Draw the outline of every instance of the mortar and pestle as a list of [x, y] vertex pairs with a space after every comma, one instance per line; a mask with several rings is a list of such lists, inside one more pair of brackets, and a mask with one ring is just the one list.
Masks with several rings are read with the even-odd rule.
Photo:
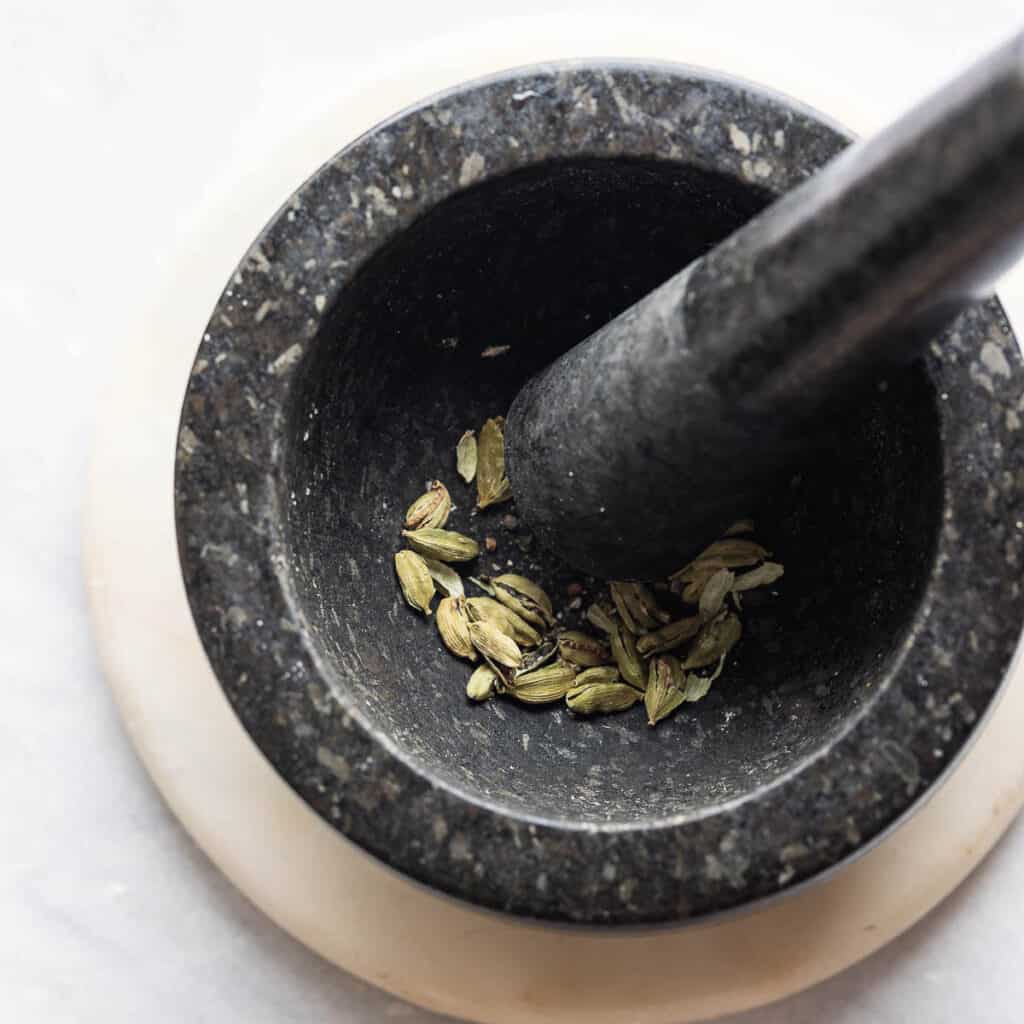
[[[478, 905], [558, 921], [604, 924], [680, 922], [747, 905], [815, 878], [862, 850], [909, 811], [955, 761], [997, 693], [1021, 628], [1021, 468], [1015, 445], [1023, 378], [1015, 340], [995, 299], [969, 305], [1010, 250], [1023, 218], [1024, 64], [1019, 40], [879, 138], [840, 155], [851, 139], [810, 111], [751, 86], [683, 67], [603, 63], [541, 66], [467, 85], [399, 115], [344, 150], [292, 196], [239, 265], [207, 327], [184, 404], [175, 495], [182, 566], [195, 621], [223, 689], [251, 736], [295, 791], [343, 834], [407, 875]], [[643, 577], [675, 567], [740, 510], [786, 563], [785, 584], [736, 650], [727, 685], [654, 731], [622, 717], [581, 722], [504, 703], [470, 706], [431, 625], [404, 614], [391, 572], [397, 514], [421, 483], [445, 470], [461, 431], [509, 408], [508, 452], [518, 511], [541, 545], [523, 550], [512, 535], [501, 544], [555, 592], [584, 572]], [[501, 359], [481, 359], [485, 347], [509, 344]]]

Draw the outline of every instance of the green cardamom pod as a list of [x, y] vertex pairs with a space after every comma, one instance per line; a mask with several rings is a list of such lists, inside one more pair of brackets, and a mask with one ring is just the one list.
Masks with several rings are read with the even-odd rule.
[[484, 664], [475, 669], [467, 683], [466, 694], [469, 699], [476, 701], [485, 701], [494, 695], [498, 686], [499, 678], [496, 672], [488, 665]]
[[532, 647], [540, 643], [542, 637], [529, 622], [497, 600], [489, 597], [472, 597], [467, 600], [470, 617], [494, 623], [519, 644]]
[[465, 606], [465, 599], [446, 597], [440, 601], [437, 609], [436, 620], [439, 633], [446, 647], [457, 656], [476, 661], [477, 655], [470, 637], [469, 627], [470, 623]]
[[540, 704], [561, 700], [573, 686], [577, 677], [573, 666], [563, 663], [556, 663], [524, 673], [520, 672], [516, 673], [509, 691], [510, 695], [525, 703]]
[[578, 684], [568, 691], [565, 698], [567, 708], [577, 714], [611, 713], [628, 709], [643, 698], [643, 694], [633, 687], [623, 683], [595, 683]]
[[609, 665], [585, 669], [578, 673], [576, 679], [577, 685], [603, 684], [622, 683], [616, 667]]
[[765, 562], [761, 565], [746, 573], [736, 576], [733, 590], [737, 592], [749, 590], [758, 587], [772, 584], [784, 575], [784, 568], [780, 563], [772, 562]]
[[512, 668], [519, 668], [522, 663], [522, 653], [518, 645], [494, 623], [485, 621], [471, 621], [468, 628], [471, 641], [476, 649], [488, 659], [498, 664]]
[[769, 556], [770, 552], [758, 543], [748, 539], [730, 537], [715, 542], [707, 547], [689, 564], [672, 574], [670, 579], [675, 582], [690, 582], [698, 577], [723, 568], [731, 569], [757, 564]]
[[650, 661], [646, 692], [644, 696], [649, 725], [653, 726], [673, 712], [684, 700], [684, 694], [678, 684], [682, 678], [682, 670], [678, 660], [670, 656], [657, 656]]
[[599, 600], [594, 602], [588, 609], [585, 616], [588, 622], [596, 628], [608, 634], [612, 634], [618, 630], [619, 625], [615, 608], [607, 602]]
[[457, 472], [467, 484], [472, 483], [477, 473], [478, 451], [476, 436], [472, 430], [468, 430], [460, 438], [456, 447], [456, 462]]
[[435, 592], [434, 583], [422, 557], [411, 551], [399, 551], [394, 557], [394, 564], [404, 598], [409, 605], [429, 616], [431, 612], [431, 602]]
[[608, 663], [610, 656], [609, 649], [604, 643], [585, 633], [578, 631], [564, 631], [558, 635], [557, 641], [560, 655], [562, 659], [573, 664], [586, 667], [600, 666]]
[[481, 429], [477, 446], [477, 466], [476, 477], [478, 498], [477, 507], [482, 509], [512, 498], [511, 487], [505, 471], [504, 438], [504, 417], [497, 417], [488, 420]]
[[514, 574], [504, 574], [489, 580], [494, 589], [494, 597], [503, 604], [531, 623], [542, 628], [554, 626], [555, 620], [552, 603], [541, 587], [524, 577]]
[[673, 650], [694, 637], [700, 629], [703, 621], [699, 615], [671, 622], [654, 631], [637, 638], [636, 645], [637, 651], [644, 657]]
[[616, 609], [626, 628], [635, 634], [642, 634], [670, 621], [671, 616], [659, 606], [653, 593], [643, 584], [624, 581], [613, 581], [608, 586]]
[[705, 621], [712, 619], [722, 610], [725, 599], [733, 588], [735, 574], [729, 569], [723, 568], [716, 571], [707, 581], [700, 595], [698, 607], [699, 617]]
[[683, 669], [693, 669], [707, 666], [724, 657], [739, 640], [742, 634], [742, 628], [739, 618], [731, 611], [723, 611], [714, 619], [704, 625], [691, 646], [683, 663]]
[[479, 547], [476, 541], [471, 538], [456, 532], [435, 528], [422, 528], [414, 531], [403, 530], [402, 534], [407, 540], [410, 547], [421, 555], [445, 562], [458, 562], [471, 560], [479, 555]]
[[442, 528], [447, 521], [452, 507], [450, 494], [444, 484], [437, 479], [429, 483], [427, 491], [414, 501], [407, 510], [404, 526], [415, 531], [422, 528]]
[[610, 633], [610, 642], [611, 652], [620, 674], [625, 681], [641, 690], [647, 686], [647, 671], [638, 650], [638, 641], [631, 632], [623, 627], [617, 627]]

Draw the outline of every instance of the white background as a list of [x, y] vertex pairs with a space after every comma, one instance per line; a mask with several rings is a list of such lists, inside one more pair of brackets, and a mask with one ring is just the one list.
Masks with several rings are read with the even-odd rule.
[[[260, 1024], [439, 1020], [362, 985], [303, 950], [245, 902], [194, 847], [165, 809], [122, 733], [92, 650], [80, 579], [78, 521], [90, 429], [112, 347], [194, 231], [197, 213], [240, 170], [240, 154], [271, 153], [312, 116], [439, 34], [485, 27], [493, 15], [538, 16], [551, 8], [550, 0], [519, 0], [512, 8], [449, 0], [234, 2], [0, 0], [0, 181], [6, 201], [0, 221], [0, 888], [0, 1020], [15, 1022], [245, 1022]], [[738, 70], [771, 66], [772, 46], [786, 36], [786, 53], [800, 53], [800, 74], [821, 76], [843, 109], [895, 112], [1024, 21], [1020, 0], [890, 0], [884, 2], [667, 3], [633, 0], [629, 15], [685, 34], [685, 44], [731, 55]], [[733, 1024], [1017, 1022], [1022, 999], [1024, 828], [1019, 822], [971, 880], [911, 932], [857, 968], [780, 1005], [732, 1019]], [[563, 18], [578, 9], [582, 56], [589, 20], [621, 10], [622, 4], [555, 5]], [[785, 69], [765, 81], [787, 89]]]

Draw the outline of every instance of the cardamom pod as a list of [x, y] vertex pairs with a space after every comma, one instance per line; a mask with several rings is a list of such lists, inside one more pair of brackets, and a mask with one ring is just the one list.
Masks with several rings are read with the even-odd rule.
[[445, 646], [455, 655], [476, 662], [477, 656], [469, 631], [470, 622], [466, 611], [464, 598], [445, 597], [439, 603], [436, 616], [437, 627]]
[[511, 487], [505, 471], [504, 440], [504, 417], [497, 417], [488, 420], [481, 429], [478, 442], [476, 483], [478, 496], [477, 506], [480, 510], [511, 498]]
[[736, 577], [732, 589], [737, 592], [744, 591], [776, 582], [784, 573], [784, 568], [780, 563], [772, 562], [766, 562], [752, 570]]
[[429, 482], [427, 491], [414, 501], [407, 510], [404, 524], [408, 529], [417, 530], [421, 528], [442, 528], [447, 521], [452, 507], [451, 497], [445, 485], [439, 479]]
[[458, 562], [471, 560], [479, 555], [479, 547], [476, 541], [471, 538], [456, 532], [435, 528], [422, 528], [414, 531], [403, 530], [402, 534], [407, 540], [410, 547], [419, 554], [445, 562]]
[[723, 568], [716, 571], [707, 581], [700, 595], [698, 608], [700, 617], [705, 621], [712, 619], [719, 613], [727, 596], [733, 588], [733, 584], [736, 578], [734, 573], [728, 569]]
[[394, 555], [394, 564], [404, 598], [409, 605], [429, 616], [431, 612], [431, 604], [435, 591], [433, 581], [423, 559], [417, 554], [411, 551], [403, 550]]
[[514, 574], [503, 574], [490, 580], [496, 599], [532, 624], [542, 627], [552, 627], [555, 622], [552, 603], [541, 587], [524, 577]]
[[641, 634], [670, 621], [671, 616], [659, 606], [654, 595], [648, 587], [639, 583], [623, 581], [613, 581], [608, 585], [616, 610], [628, 629], [635, 634]]
[[448, 597], [464, 597], [464, 587], [462, 579], [459, 573], [446, 564], [431, 558], [423, 558], [430, 574], [436, 585], [440, 587]]
[[519, 668], [522, 663], [522, 653], [518, 645], [493, 622], [481, 621], [470, 621], [468, 628], [471, 641], [476, 649], [488, 659], [498, 664], [512, 668]]
[[525, 703], [534, 704], [548, 703], [562, 699], [573, 686], [577, 677], [573, 666], [563, 663], [556, 663], [524, 673], [517, 671], [509, 691], [510, 695]]
[[682, 677], [682, 670], [678, 660], [670, 656], [657, 656], [650, 661], [646, 692], [644, 698], [648, 719], [648, 725], [653, 726], [673, 712], [684, 700], [684, 694], [678, 684]]
[[717, 667], [710, 676], [701, 676], [696, 673], [686, 673], [682, 689], [684, 701], [694, 702], [703, 698], [709, 690], [711, 685], [720, 675], [724, 666], [725, 654], [720, 657]]
[[469, 699], [476, 701], [485, 701], [494, 695], [497, 689], [499, 678], [497, 674], [489, 665], [483, 664], [474, 670], [466, 686], [466, 694]]
[[647, 686], [647, 673], [642, 659], [639, 654], [637, 640], [631, 632], [623, 627], [617, 627], [610, 633], [610, 641], [611, 653], [622, 677], [627, 683], [642, 690]]
[[742, 628], [739, 618], [732, 612], [722, 611], [717, 617], [704, 625], [687, 654], [682, 666], [685, 669], [699, 668], [712, 664], [730, 651], [742, 636]]
[[603, 684], [622, 683], [616, 667], [608, 665], [585, 669], [577, 674], [577, 685]]
[[573, 664], [586, 667], [592, 667], [606, 664], [609, 660], [610, 655], [608, 647], [604, 643], [585, 633], [578, 631], [564, 631], [558, 635], [557, 641], [560, 656], [564, 660]]
[[643, 694], [633, 687], [623, 683], [597, 683], [577, 684], [566, 693], [565, 699], [568, 709], [577, 714], [611, 713], [628, 709], [643, 698]]
[[472, 483], [477, 473], [478, 451], [476, 436], [472, 430], [468, 430], [460, 438], [456, 447], [456, 462], [457, 472], [467, 484]]
[[473, 597], [466, 600], [470, 617], [493, 623], [519, 644], [532, 647], [540, 643], [541, 635], [522, 617], [495, 599], [484, 597]]
[[615, 608], [607, 602], [598, 600], [594, 602], [588, 609], [585, 616], [588, 622], [595, 627], [608, 634], [612, 634], [617, 631], [619, 625]]
[[694, 637], [700, 629], [703, 621], [699, 615], [671, 622], [654, 631], [639, 637], [636, 642], [637, 651], [644, 657], [673, 650]]

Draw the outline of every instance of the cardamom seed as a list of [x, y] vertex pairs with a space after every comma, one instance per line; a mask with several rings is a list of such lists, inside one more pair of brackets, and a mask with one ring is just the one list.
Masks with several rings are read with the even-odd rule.
[[478, 498], [476, 507], [483, 509], [491, 505], [508, 500], [512, 496], [510, 483], [505, 473], [504, 439], [504, 417], [496, 417], [488, 420], [481, 429], [478, 442], [478, 455], [476, 481]]
[[431, 612], [431, 604], [435, 591], [433, 580], [422, 558], [412, 551], [403, 550], [394, 555], [394, 564], [404, 598], [409, 605], [429, 616]]
[[472, 483], [477, 473], [478, 449], [475, 433], [471, 430], [467, 430], [460, 438], [456, 447], [456, 462], [457, 472], [467, 484]]
[[700, 668], [711, 664], [729, 652], [742, 636], [742, 628], [739, 618], [732, 612], [723, 609], [717, 617], [704, 625], [687, 654], [682, 666], [685, 669]]
[[487, 664], [483, 664], [474, 670], [466, 686], [466, 694], [469, 699], [476, 701], [485, 701], [494, 695], [498, 686], [499, 678], [496, 672]]
[[541, 587], [524, 577], [514, 574], [503, 574], [490, 580], [496, 599], [532, 624], [542, 627], [552, 627], [556, 621], [550, 599]]
[[455, 655], [475, 662], [478, 658], [468, 631], [470, 623], [465, 606], [465, 599], [446, 597], [440, 601], [437, 609], [436, 620], [439, 633], [445, 646]]
[[522, 663], [522, 653], [517, 643], [498, 627], [495, 623], [486, 621], [469, 621], [469, 634], [474, 647], [488, 659], [498, 664], [512, 668], [519, 668]]
[[459, 573], [444, 563], [431, 558], [423, 558], [430, 574], [436, 585], [440, 587], [448, 597], [464, 597], [464, 587], [462, 579]]
[[623, 627], [617, 627], [610, 633], [610, 641], [611, 653], [622, 677], [627, 683], [640, 689], [645, 689], [647, 682], [647, 672], [638, 650], [637, 640], [631, 632]]
[[466, 600], [470, 617], [493, 623], [519, 644], [532, 647], [540, 643], [541, 635], [522, 617], [495, 599], [484, 597], [473, 597]]
[[655, 631], [639, 637], [636, 642], [637, 651], [644, 657], [673, 650], [694, 637], [700, 629], [703, 621], [700, 616], [695, 616], [677, 620], [669, 623]]
[[541, 667], [553, 659], [558, 652], [558, 645], [556, 639], [548, 638], [531, 651], [524, 653], [522, 666], [519, 671], [525, 673]]
[[510, 695], [525, 703], [534, 704], [548, 703], [562, 699], [573, 686], [577, 677], [573, 666], [563, 663], [556, 663], [524, 673], [516, 673], [509, 691]]
[[716, 571], [706, 582], [699, 599], [699, 615], [705, 622], [716, 616], [722, 608], [725, 599], [732, 589], [736, 577], [734, 573], [728, 569], [723, 568]]
[[577, 714], [585, 714], [612, 713], [628, 709], [642, 699], [643, 694], [633, 687], [623, 683], [607, 683], [595, 682], [576, 685], [566, 693], [565, 699], [568, 709]]
[[605, 665], [609, 660], [610, 655], [608, 647], [602, 642], [587, 634], [579, 631], [564, 631], [558, 635], [557, 641], [559, 652], [562, 659], [573, 664], [586, 667]]
[[677, 685], [682, 676], [680, 662], [671, 656], [657, 656], [650, 661], [647, 686], [644, 698], [648, 719], [648, 725], [653, 726], [673, 712], [685, 700], [683, 691]]
[[619, 627], [617, 616], [614, 606], [604, 601], [599, 600], [590, 605], [585, 616], [589, 623], [609, 635], [615, 633]]
[[405, 525], [408, 529], [417, 530], [421, 528], [442, 528], [447, 521], [452, 507], [450, 494], [444, 484], [437, 479], [429, 483], [427, 491], [412, 503], [406, 513]]
[[476, 541], [471, 538], [456, 532], [435, 528], [422, 528], [414, 531], [403, 530], [402, 534], [407, 540], [410, 547], [419, 554], [445, 562], [458, 562], [471, 560], [479, 555], [479, 547]]

